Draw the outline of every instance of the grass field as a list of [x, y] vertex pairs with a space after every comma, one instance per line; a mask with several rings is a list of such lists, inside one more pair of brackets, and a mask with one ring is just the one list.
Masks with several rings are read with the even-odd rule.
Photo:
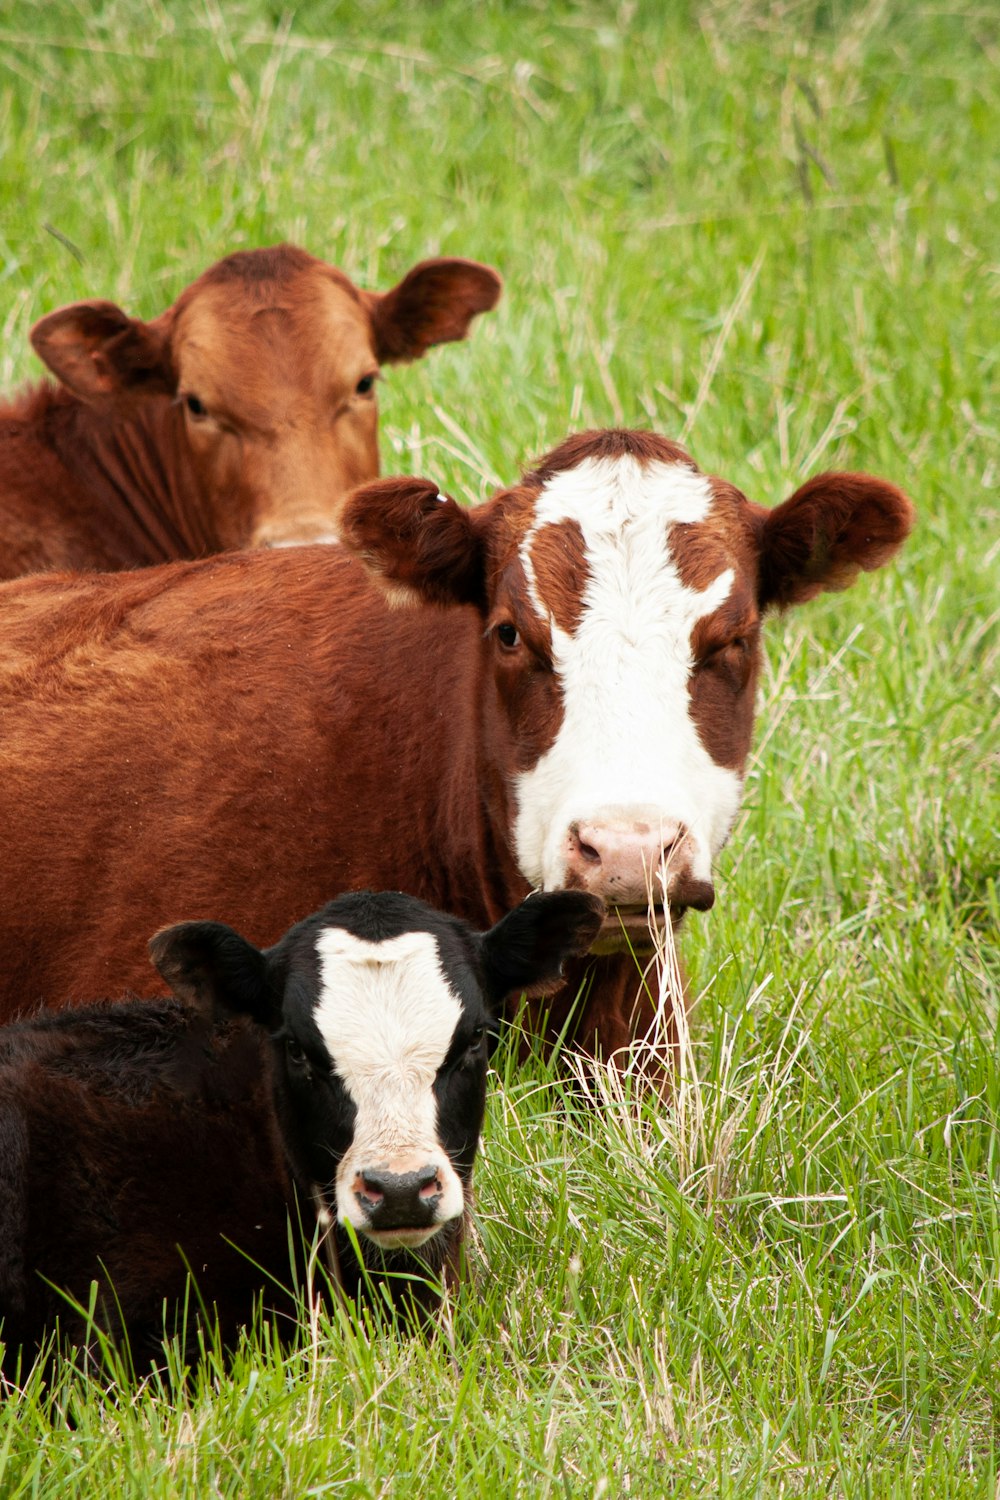
[[390, 374], [382, 395], [384, 468], [428, 473], [471, 502], [573, 428], [619, 424], [653, 426], [768, 504], [823, 467], [870, 468], [910, 490], [920, 524], [896, 567], [771, 623], [758, 733], [744, 812], [719, 874], [717, 909], [688, 923], [682, 946], [696, 995], [689, 1070], [672, 1109], [637, 1103], [592, 1069], [575, 1092], [540, 1062], [520, 1069], [501, 1051], [480, 1172], [475, 1272], [432, 1344], [335, 1325], [290, 1352], [251, 1342], [230, 1373], [204, 1365], [185, 1391], [66, 1374], [49, 1402], [31, 1382], [0, 1409], [0, 1496], [988, 1496], [1000, 1480], [1000, 1064], [997, 1047], [998, 414], [998, 11], [981, 0], [706, 0], [706, 4], [306, 0], [293, 10], [259, 0], [5, 0], [0, 18], [0, 386], [36, 375], [26, 337], [32, 319], [77, 295], [113, 297], [151, 316], [221, 253], [289, 237], [376, 287], [430, 253], [470, 254], [502, 268], [507, 296], [467, 343]]

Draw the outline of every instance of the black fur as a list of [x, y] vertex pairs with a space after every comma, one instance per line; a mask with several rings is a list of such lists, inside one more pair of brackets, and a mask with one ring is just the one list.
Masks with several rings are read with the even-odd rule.
[[[3, 1373], [14, 1373], [21, 1347], [30, 1356], [56, 1324], [74, 1346], [95, 1342], [94, 1328], [73, 1303], [87, 1307], [96, 1281], [96, 1327], [116, 1341], [126, 1332], [137, 1370], [149, 1366], [167, 1330], [190, 1333], [203, 1308], [229, 1347], [259, 1301], [278, 1320], [294, 1318], [316, 1220], [312, 1191], [317, 1184], [332, 1205], [336, 1166], [351, 1142], [354, 1103], [330, 1066], [311, 1012], [319, 992], [315, 942], [320, 929], [334, 925], [373, 942], [416, 929], [433, 934], [444, 971], [464, 1010], [436, 1082], [440, 1138], [463, 1182], [469, 1184], [485, 1103], [488, 1039], [495, 1009], [511, 989], [557, 972], [564, 957], [590, 943], [599, 903], [583, 894], [535, 896], [485, 936], [407, 896], [362, 893], [343, 897], [294, 928], [273, 948], [261, 953], [220, 923], [185, 923], [156, 935], [150, 951], [183, 999], [105, 1004], [45, 1015], [0, 1028], [0, 1314], [3, 1320]], [[457, 1266], [463, 1225], [457, 1219], [416, 1250], [384, 1252], [361, 1236], [362, 1266], [346, 1232], [335, 1230], [345, 1294], [355, 1298], [376, 1282], [391, 1300], [414, 1302], [422, 1313], [436, 1305], [433, 1284]], [[184, 1310], [188, 1267], [198, 1290]]]

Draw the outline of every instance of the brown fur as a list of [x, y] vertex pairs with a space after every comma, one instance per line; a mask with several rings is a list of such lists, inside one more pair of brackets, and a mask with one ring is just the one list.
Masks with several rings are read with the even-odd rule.
[[[341, 272], [295, 247], [286, 245], [233, 254], [210, 268], [161, 315], [147, 324], [103, 300], [77, 303], [47, 315], [33, 329], [34, 348], [63, 384], [26, 391], [0, 408], [0, 578], [53, 570], [120, 570], [241, 547], [330, 538], [346, 491], [378, 474], [377, 402], [374, 390], [360, 390], [384, 361], [420, 358], [431, 345], [465, 337], [473, 316], [495, 305], [501, 288], [497, 273], [474, 262], [450, 259], [423, 262], [389, 294], [359, 292]], [[203, 413], [188, 410], [190, 397], [203, 405]]]
[[[170, 921], [206, 916], [227, 922], [264, 945], [338, 889], [400, 888], [485, 927], [528, 893], [512, 849], [511, 773], [534, 763], [552, 741], [562, 714], [559, 684], [545, 660], [546, 624], [528, 615], [515, 544], [531, 518], [532, 480], [469, 512], [439, 501], [430, 481], [404, 479], [365, 486], [344, 511], [345, 537], [389, 583], [402, 580], [412, 600], [426, 587], [430, 602], [392, 610], [359, 561], [338, 548], [245, 554], [95, 580], [40, 579], [0, 588], [0, 711], [6, 730], [0, 793], [0, 928], [5, 956], [0, 1006], [68, 1003], [145, 984], [145, 935]], [[727, 490], [718, 537], [739, 576], [737, 614], [717, 613], [692, 643], [699, 664], [689, 688], [703, 742], [722, 763], [742, 770], [750, 745], [757, 654], [756, 619], [767, 603], [819, 585], [814, 549], [795, 547], [795, 499], [771, 514]], [[611, 1053], [647, 1027], [653, 1015], [630, 956], [581, 959], [551, 1002], [531, 1004], [533, 1026], [547, 1010], [553, 1037], [576, 1006], [569, 1038]], [[881, 480], [852, 480], [858, 510], [872, 509], [861, 534], [843, 514], [844, 486], [831, 475], [808, 486], [802, 521], [812, 537], [829, 495], [840, 541], [831, 555], [832, 580], [901, 544], [911, 520], [910, 502]], [[552, 457], [614, 446], [627, 452], [628, 433], [575, 438]], [[496, 621], [509, 617], [530, 633], [510, 652], [497, 640]], [[769, 514], [779, 516], [776, 556], [765, 555]], [[660, 441], [639, 433], [634, 450], [660, 454]], [[803, 550], [809, 579], [793, 571]]]
[[583, 533], [577, 521], [568, 520], [542, 527], [531, 543], [531, 560], [538, 586], [557, 626], [567, 634], [573, 634], [577, 628], [583, 613], [585, 593], [589, 577]]

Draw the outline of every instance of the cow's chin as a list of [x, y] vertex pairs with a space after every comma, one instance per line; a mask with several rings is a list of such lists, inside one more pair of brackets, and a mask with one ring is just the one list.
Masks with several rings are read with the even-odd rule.
[[427, 1227], [389, 1229], [378, 1231], [366, 1228], [361, 1231], [363, 1237], [383, 1250], [407, 1249], [412, 1250], [420, 1247], [436, 1236], [446, 1225], [435, 1224]]
[[[662, 945], [662, 940], [658, 942], [655, 933], [661, 932], [668, 919], [662, 906], [650, 909], [645, 906], [609, 907], [607, 915], [590, 950], [595, 955], [630, 953], [639, 958], [650, 958]], [[668, 917], [674, 928], [684, 913], [671, 907]]]

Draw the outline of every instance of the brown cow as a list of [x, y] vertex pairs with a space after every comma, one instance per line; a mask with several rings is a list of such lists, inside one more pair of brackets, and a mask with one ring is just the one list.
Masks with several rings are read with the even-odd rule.
[[[894, 555], [912, 524], [911, 502], [890, 483], [862, 474], [821, 474], [772, 511], [750, 502], [731, 484], [701, 472], [681, 448], [651, 433], [605, 432], [571, 437], [514, 486], [468, 512], [421, 479], [386, 479], [359, 489], [343, 511], [345, 548], [246, 553], [120, 577], [86, 580], [40, 579], [0, 589], [0, 717], [5, 736], [0, 785], [0, 935], [3, 1006], [76, 1001], [145, 984], [145, 934], [162, 923], [213, 914], [264, 944], [335, 888], [398, 887], [485, 927], [534, 888], [584, 887], [613, 905], [569, 1036], [610, 1053], [650, 1023], [651, 1010], [624, 942], [646, 945], [648, 872], [666, 860], [671, 916], [713, 902], [712, 864], [737, 815], [752, 729], [762, 614], [846, 584]], [[550, 1026], [558, 1033], [576, 996], [580, 974], [550, 1003]]]
[[387, 294], [359, 291], [340, 271], [290, 245], [232, 254], [206, 271], [168, 310], [147, 324], [107, 301], [78, 302], [45, 316], [31, 331], [34, 348], [62, 385], [42, 385], [0, 408], [0, 578], [61, 569], [120, 570], [235, 548], [330, 540], [335, 535], [337, 509], [347, 490], [378, 475], [376, 382], [381, 364], [420, 358], [430, 346], [466, 337], [473, 316], [496, 305], [502, 283], [495, 270], [456, 258], [424, 261]]

